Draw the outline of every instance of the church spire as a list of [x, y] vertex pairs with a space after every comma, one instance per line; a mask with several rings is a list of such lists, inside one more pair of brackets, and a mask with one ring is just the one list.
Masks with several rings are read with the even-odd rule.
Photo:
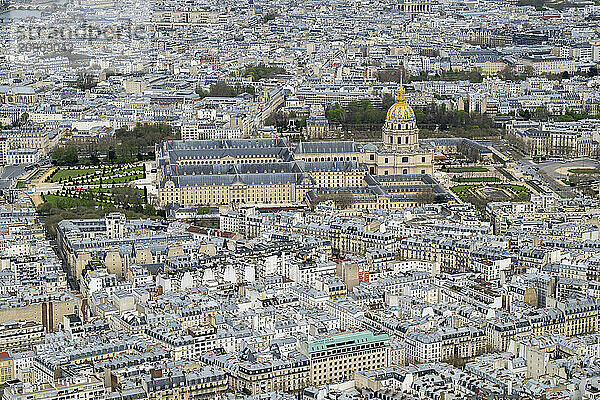
[[405, 92], [403, 85], [403, 74], [401, 70], [400, 75], [400, 81], [399, 86], [396, 93], [396, 102], [399, 103], [406, 103]]

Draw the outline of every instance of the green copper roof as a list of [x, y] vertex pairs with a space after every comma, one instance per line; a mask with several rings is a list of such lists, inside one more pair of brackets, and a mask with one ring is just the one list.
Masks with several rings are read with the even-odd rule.
[[309, 341], [307, 344], [308, 353], [312, 353], [322, 351], [347, 347], [363, 344], [367, 344], [377, 342], [389, 340], [389, 335], [385, 334], [374, 335], [372, 331], [364, 331], [360, 332], [357, 332], [332, 336], [324, 339]]

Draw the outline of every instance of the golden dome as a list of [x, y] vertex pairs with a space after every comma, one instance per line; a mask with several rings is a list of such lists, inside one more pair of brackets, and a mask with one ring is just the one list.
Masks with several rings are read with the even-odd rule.
[[396, 94], [396, 101], [390, 108], [387, 113], [386, 120], [393, 122], [401, 122], [414, 121], [415, 117], [413, 109], [407, 104], [405, 96], [405, 91], [401, 83]]

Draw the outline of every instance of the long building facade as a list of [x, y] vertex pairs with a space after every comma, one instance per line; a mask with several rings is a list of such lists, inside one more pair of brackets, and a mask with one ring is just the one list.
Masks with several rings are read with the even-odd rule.
[[370, 143], [361, 143], [349, 141], [335, 142], [301, 142], [295, 145], [282, 138], [260, 139], [197, 140], [169, 141], [156, 145], [158, 201], [160, 207], [176, 204], [186, 207], [227, 205], [236, 204], [268, 204], [287, 205], [300, 204], [323, 195], [330, 196], [342, 193], [352, 194], [357, 208], [399, 208], [415, 205], [415, 198], [422, 191], [436, 191], [428, 182], [428, 177], [433, 171], [433, 151], [420, 147], [414, 110], [406, 102], [404, 90], [401, 85], [397, 93], [396, 103], [388, 110], [386, 121], [382, 131], [382, 142]]

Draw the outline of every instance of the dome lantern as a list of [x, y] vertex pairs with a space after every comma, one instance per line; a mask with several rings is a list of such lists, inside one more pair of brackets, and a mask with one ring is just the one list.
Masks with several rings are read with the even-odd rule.
[[403, 122], [414, 121], [415, 117], [413, 109], [406, 103], [405, 90], [401, 81], [399, 86], [396, 92], [396, 101], [390, 108], [387, 113], [386, 120], [390, 122]]

